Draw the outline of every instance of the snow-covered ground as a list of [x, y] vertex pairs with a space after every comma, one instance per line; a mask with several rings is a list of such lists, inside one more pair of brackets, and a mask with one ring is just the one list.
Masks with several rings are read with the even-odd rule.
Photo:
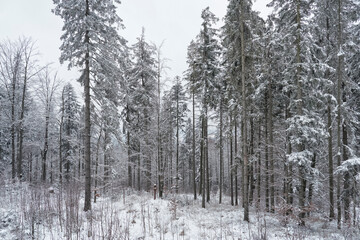
[[258, 213], [252, 208], [250, 214], [250, 223], [244, 222], [242, 208], [231, 206], [229, 199], [225, 197], [223, 204], [217, 204], [217, 196], [212, 196], [213, 200], [209, 203], [205, 209], [201, 208], [201, 199], [194, 201], [191, 195], [179, 194], [168, 195], [165, 199], [154, 199], [151, 193], [128, 190], [113, 191], [110, 197], [100, 196], [93, 205], [93, 210], [85, 214], [82, 210], [82, 194], [75, 185], [61, 192], [58, 188], [53, 193], [47, 188], [31, 187], [26, 184], [7, 184], [0, 187], [0, 239], [95, 239], [215, 239], [344, 239], [360, 239], [359, 228], [348, 228], [344, 226], [342, 230], [337, 230], [335, 221], [330, 222], [320, 217], [312, 217], [307, 220], [305, 227], [299, 227], [294, 220], [288, 220], [280, 214]]

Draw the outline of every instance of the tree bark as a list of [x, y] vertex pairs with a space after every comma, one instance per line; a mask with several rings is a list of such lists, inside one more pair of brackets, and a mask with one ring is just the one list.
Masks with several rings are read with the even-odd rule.
[[46, 105], [46, 109], [45, 126], [45, 132], [44, 141], [44, 145], [42, 153], [42, 181], [45, 182], [46, 182], [46, 178], [47, 170], [46, 171], [47, 163], [48, 143], [48, 135], [49, 117], [50, 108], [49, 104], [51, 104], [47, 101]]
[[[303, 114], [302, 90], [302, 86], [300, 76], [302, 70], [300, 65], [301, 63], [301, 59], [300, 55], [301, 51], [301, 38], [300, 33], [301, 25], [300, 4], [300, 0], [297, 0], [296, 9], [297, 7], [296, 15], [297, 23], [296, 46], [296, 61], [297, 65], [296, 74], [296, 81], [297, 93], [296, 97], [297, 103], [296, 107], [297, 109], [297, 115], [302, 116]], [[306, 172], [305, 167], [301, 165], [299, 168], [299, 179], [300, 183], [299, 196], [299, 202], [300, 212], [299, 216], [300, 220], [300, 225], [306, 225], [304, 220], [305, 216], [305, 210], [306, 188]], [[297, 147], [298, 152], [303, 152], [305, 149], [304, 142], [300, 142]]]
[[205, 140], [205, 117], [203, 114], [202, 119], [202, 125], [201, 144], [201, 161], [202, 163], [200, 167], [201, 171], [201, 185], [202, 201], [202, 208], [205, 208], [205, 204], [206, 198], [205, 194], [206, 192], [206, 185], [205, 181], [206, 177], [205, 176], [206, 172], [205, 167], [206, 163], [205, 162]]
[[[84, 207], [84, 211], [87, 211], [91, 210], [91, 141], [91, 130], [90, 99], [90, 55], [89, 50], [90, 41], [89, 30], [86, 30], [85, 35], [85, 44], [87, 49], [85, 57], [84, 81], [84, 95], [85, 99], [84, 124], [84, 138], [85, 166], [85, 192]], [[87, 18], [90, 14], [89, 0], [86, 0], [86, 16]]]
[[233, 167], [234, 175], [234, 181], [235, 185], [234, 188], [235, 194], [234, 192], [235, 198], [235, 206], [238, 206], [239, 203], [238, 198], [238, 167], [239, 163], [238, 152], [238, 143], [237, 138], [238, 140], [237, 129], [237, 122], [235, 117], [234, 122], [234, 156], [234, 169]]
[[219, 133], [219, 160], [220, 168], [219, 187], [219, 204], [223, 203], [222, 202], [223, 181], [224, 175], [224, 168], [223, 149], [223, 97], [221, 96], [220, 100], [220, 104], [219, 108], [220, 114]]
[[196, 161], [195, 156], [196, 158], [195, 138], [195, 100], [195, 94], [193, 91], [192, 96], [192, 112], [193, 110], [192, 117], [192, 124], [193, 122], [192, 129], [192, 156], [193, 178], [193, 182], [194, 200], [198, 199], [197, 198], [196, 175]]
[[62, 135], [63, 131], [64, 113], [64, 92], [64, 88], [61, 95], [61, 116], [59, 126], [59, 177], [60, 185], [62, 185], [63, 175], [63, 158], [62, 154], [63, 148], [62, 149], [63, 143]]
[[268, 99], [269, 97], [268, 104], [269, 107], [268, 112], [268, 119], [269, 119], [268, 123], [269, 125], [268, 129], [269, 139], [269, 147], [268, 145], [269, 153], [270, 173], [270, 212], [274, 213], [275, 211], [275, 186], [274, 165], [274, 150], [273, 129], [273, 104], [272, 83], [272, 79], [270, 76], [269, 80], [268, 93]]
[[243, 195], [244, 203], [244, 221], [250, 222], [249, 221], [249, 210], [248, 187], [248, 157], [246, 141], [247, 141], [247, 104], [246, 97], [245, 70], [245, 43], [244, 20], [244, 11], [243, 0], [241, 3], [241, 21], [240, 25], [241, 37], [241, 65], [242, 93], [242, 98], [243, 120], [243, 140], [242, 142], [244, 146], [243, 147], [243, 153], [244, 175], [244, 180], [243, 184], [244, 188], [244, 197]]
[[177, 92], [176, 101], [176, 194], [180, 193], [179, 192], [179, 157], [179, 96], [179, 92]]
[[260, 209], [261, 197], [261, 121], [259, 118], [258, 129], [258, 153], [257, 170], [257, 198], [256, 207], [258, 211]]
[[[329, 217], [331, 221], [335, 218], [334, 201], [334, 180], [333, 159], [333, 139], [332, 118], [331, 100], [329, 97], [328, 101], [327, 112], [327, 120], [328, 140], [328, 159], [329, 165], [328, 169], [329, 173], [329, 206], [330, 204], [329, 212], [330, 210]], [[326, 56], [328, 57], [330, 53], [330, 30], [329, 17], [326, 17], [326, 41], [327, 39]], [[327, 70], [325, 79], [329, 79], [329, 71], [328, 72]], [[327, 7], [329, 7], [329, 3], [327, 1]], [[333, 93], [330, 89], [329, 94]]]
[[[337, 166], [339, 167], [341, 164], [341, 153], [342, 147], [341, 136], [342, 108], [342, 67], [343, 56], [338, 54], [337, 75], [337, 105], [338, 103], [337, 110]], [[337, 226], [339, 230], [341, 227], [341, 215], [342, 217], [341, 208], [341, 178], [340, 173], [337, 178], [337, 213], [338, 211]], [[338, 0], [338, 36], [337, 49], [340, 54], [342, 44], [342, 29], [341, 22], [342, 0]]]

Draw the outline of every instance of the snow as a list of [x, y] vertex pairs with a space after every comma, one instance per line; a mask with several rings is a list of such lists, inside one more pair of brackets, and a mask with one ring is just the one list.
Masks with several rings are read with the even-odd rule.
[[345, 161], [338, 167], [335, 173], [337, 174], [339, 173], [343, 173], [355, 168], [356, 167], [360, 166], [360, 158], [355, 158], [357, 157], [353, 158], [352, 158]]
[[296, 222], [296, 217], [282, 215], [280, 208], [277, 214], [258, 212], [252, 206], [250, 214], [250, 224], [243, 221], [243, 209], [238, 206], [231, 206], [229, 197], [225, 197], [223, 205], [217, 203], [218, 196], [213, 195], [212, 200], [205, 209], [201, 208], [201, 199], [193, 200], [192, 195], [180, 194], [168, 194], [165, 199], [154, 199], [151, 193], [128, 190], [121, 190], [115, 191], [108, 197], [99, 196], [97, 203], [93, 203], [93, 211], [86, 213], [82, 211], [83, 200], [76, 187], [62, 191], [54, 187], [54, 193], [49, 193], [49, 187], [33, 187], [17, 183], [0, 186], [0, 239], [31, 239], [32, 231], [35, 239], [185, 239], [311, 239], [344, 239], [345, 235], [350, 239], [356, 239], [356, 232], [352, 232], [347, 229], [337, 230], [335, 221], [330, 222], [319, 214], [314, 213], [314, 217], [307, 219], [307, 227], [299, 227]]

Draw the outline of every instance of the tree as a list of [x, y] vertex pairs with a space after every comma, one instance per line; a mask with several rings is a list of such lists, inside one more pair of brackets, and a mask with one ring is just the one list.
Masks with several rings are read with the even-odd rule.
[[146, 184], [146, 189], [151, 189], [151, 180], [152, 176], [151, 172], [152, 160], [154, 145], [152, 139], [154, 136], [154, 129], [152, 128], [153, 120], [156, 117], [152, 114], [156, 113], [156, 104], [157, 100], [156, 96], [157, 82], [157, 77], [155, 53], [155, 48], [146, 42], [145, 35], [145, 30], [143, 27], [141, 36], [137, 38], [137, 42], [132, 46], [133, 54], [133, 65], [130, 74], [132, 90], [131, 102], [134, 114], [133, 127], [132, 133], [136, 142], [135, 144], [137, 147], [136, 151], [138, 156], [138, 189], [140, 189], [140, 175], [141, 163], [143, 161]]
[[74, 159], [76, 155], [76, 150], [79, 146], [78, 145], [77, 139], [79, 128], [79, 114], [80, 108], [75, 91], [73, 87], [69, 82], [63, 88], [61, 96], [61, 105], [60, 109], [61, 113], [60, 122], [60, 146], [59, 155], [60, 164], [59, 168], [60, 174], [60, 181], [62, 180], [63, 174], [63, 168], [65, 171], [65, 178], [68, 184], [70, 180], [70, 175], [71, 169], [75, 164]]
[[158, 46], [156, 46], [156, 54], [157, 76], [157, 161], [158, 181], [159, 197], [161, 198], [163, 197], [164, 185], [164, 172], [163, 165], [164, 165], [162, 157], [162, 145], [160, 129], [161, 129], [160, 125], [161, 109], [161, 83], [164, 71], [169, 68], [165, 65], [168, 59], [162, 57], [162, 48], [164, 44], [164, 42], [163, 42]]
[[2, 83], [6, 90], [7, 100], [7, 104], [9, 104], [11, 109], [9, 115], [10, 115], [11, 151], [11, 156], [12, 176], [13, 180], [17, 175], [16, 162], [16, 139], [17, 117], [17, 113], [16, 115], [19, 99], [19, 84], [21, 77], [23, 52], [22, 51], [21, 45], [10, 42], [12, 41], [9, 41], [1, 43], [0, 48], [0, 62], [0, 70]]
[[[63, 29], [64, 33], [61, 38], [64, 41], [60, 48], [62, 52], [60, 58], [60, 62], [69, 61], [68, 68], [77, 67], [82, 68], [82, 75], [80, 80], [84, 87], [85, 113], [84, 119], [85, 127], [84, 131], [85, 143], [85, 194], [84, 211], [91, 210], [91, 147], [90, 142], [91, 136], [90, 101], [90, 87], [91, 73], [100, 69], [107, 70], [112, 69], [116, 69], [117, 65], [113, 63], [117, 56], [121, 56], [122, 46], [124, 42], [117, 32], [118, 26], [122, 27], [120, 18], [116, 13], [116, 8], [113, 1], [107, 0], [102, 1], [86, 0], [79, 1], [63, 0], [53, 0], [55, 7], [53, 10], [54, 14], [60, 16], [64, 21]], [[113, 71], [102, 71], [106, 74], [111, 74]], [[115, 3], [120, 3], [120, 1], [116, 0]]]
[[198, 90], [196, 86], [198, 79], [200, 71], [199, 64], [200, 64], [199, 59], [199, 47], [197, 42], [192, 40], [188, 47], [187, 54], [187, 62], [189, 66], [185, 74], [188, 82], [188, 89], [191, 94], [192, 102], [192, 172], [192, 178], [193, 186], [194, 200], [198, 199], [197, 198], [196, 175], [196, 149], [195, 138], [196, 140], [195, 127], [196, 123], [195, 122], [195, 97], [198, 93]]
[[288, 157], [287, 162], [298, 167], [298, 196], [300, 224], [305, 225], [306, 208], [306, 193], [309, 192], [308, 199], [312, 199], [312, 193], [313, 183], [319, 171], [315, 168], [317, 157], [318, 149], [324, 144], [322, 140], [326, 137], [326, 130], [324, 121], [322, 114], [326, 108], [326, 103], [324, 100], [324, 93], [326, 81], [315, 76], [316, 66], [314, 59], [312, 44], [311, 27], [309, 23], [313, 1], [300, 0], [295, 2], [291, 1], [272, 1], [272, 5], [275, 7], [277, 15], [275, 18], [276, 30], [282, 37], [286, 32], [287, 36], [283, 38], [278, 47], [282, 49], [282, 57], [288, 64], [288, 68], [283, 65], [282, 84], [282, 88], [286, 101], [287, 111], [286, 115], [288, 146]]
[[52, 75], [49, 68], [46, 68], [44, 72], [39, 73], [39, 85], [37, 89], [37, 93], [40, 100], [44, 108], [45, 125], [44, 130], [44, 140], [43, 147], [41, 151], [42, 163], [42, 171], [41, 178], [44, 183], [47, 179], [47, 164], [48, 166], [47, 160], [49, 148], [49, 132], [50, 116], [54, 109], [54, 100], [56, 99], [56, 95], [55, 95], [60, 83], [57, 77], [57, 74]]
[[185, 95], [185, 91], [184, 91], [180, 81], [180, 77], [176, 76], [178, 77], [175, 77], [175, 84], [171, 89], [169, 95], [170, 93], [170, 99], [172, 103], [172, 105], [169, 113], [173, 115], [172, 119], [174, 119], [174, 124], [176, 127], [176, 161], [175, 165], [176, 167], [176, 173], [175, 177], [176, 181], [176, 193], [178, 193], [179, 183], [179, 162], [180, 140], [180, 131], [182, 128], [185, 122], [186, 113], [187, 111], [187, 107]]
[[[199, 35], [197, 37], [197, 47], [193, 50], [199, 51], [192, 56], [198, 59], [194, 59], [192, 64], [195, 64], [196, 68], [194, 81], [194, 91], [197, 92], [202, 106], [201, 114], [200, 118], [202, 123], [201, 152], [201, 169], [200, 169], [202, 184], [202, 207], [205, 208], [205, 201], [210, 201], [210, 185], [209, 172], [208, 149], [208, 114], [209, 108], [215, 108], [216, 104], [215, 95], [213, 92], [217, 85], [216, 81], [219, 70], [219, 64], [218, 57], [220, 53], [220, 47], [217, 38], [217, 30], [213, 26], [218, 20], [212, 12], [206, 7], [202, 12], [201, 16], [203, 20], [202, 24], [202, 28]], [[207, 193], [205, 197], [205, 192]]]
[[[235, 154], [234, 172], [235, 182], [235, 206], [237, 202], [237, 167], [240, 163], [240, 159], [237, 155], [237, 123], [241, 123], [241, 159], [242, 167], [241, 171], [242, 187], [242, 196], [244, 211], [244, 220], [249, 221], [248, 207], [253, 195], [254, 165], [249, 159], [253, 159], [254, 151], [254, 124], [253, 116], [259, 113], [253, 113], [253, 109], [256, 109], [256, 105], [252, 105], [252, 99], [250, 96], [254, 95], [254, 88], [256, 87], [258, 76], [261, 71], [259, 57], [262, 50], [262, 43], [260, 43], [261, 35], [264, 30], [264, 23], [256, 13], [252, 11], [252, 1], [238, 1], [234, 0], [229, 2], [225, 19], [225, 23], [222, 29], [222, 44], [224, 48], [224, 56], [225, 74], [227, 81], [227, 88], [226, 93], [233, 104], [230, 105], [232, 124], [235, 128], [235, 146], [234, 150]], [[236, 120], [241, 116], [240, 121]]]

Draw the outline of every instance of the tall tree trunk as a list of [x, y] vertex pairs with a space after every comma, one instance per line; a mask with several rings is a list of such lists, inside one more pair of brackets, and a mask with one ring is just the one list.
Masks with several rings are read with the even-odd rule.
[[203, 114], [202, 119], [202, 125], [201, 144], [201, 164], [200, 168], [201, 172], [201, 185], [202, 201], [202, 208], [205, 208], [205, 202], [206, 198], [205, 193], [206, 193], [205, 172], [206, 172], [205, 167], [206, 163], [205, 162], [205, 140], [205, 117]]
[[192, 168], [193, 174], [193, 182], [194, 200], [198, 199], [197, 198], [196, 179], [196, 161], [195, 156], [196, 158], [195, 138], [195, 117], [195, 94], [193, 91], [192, 96], [192, 112], [193, 110], [192, 117], [193, 118], [192, 121], [193, 125], [192, 126], [192, 164], [193, 170]]
[[96, 203], [97, 198], [97, 194], [98, 178], [98, 173], [99, 159], [99, 155], [100, 143], [102, 132], [102, 126], [101, 124], [100, 129], [99, 136], [97, 140], [96, 148], [96, 152], [95, 167], [95, 173], [94, 190], [94, 203]]
[[62, 185], [63, 175], [63, 158], [62, 154], [63, 148], [63, 137], [62, 135], [63, 131], [64, 113], [64, 92], [64, 88], [61, 95], [61, 116], [59, 126], [59, 177], [60, 185]]
[[244, 180], [243, 184], [244, 188], [244, 197], [243, 195], [244, 203], [244, 221], [250, 222], [249, 221], [249, 210], [248, 187], [248, 157], [246, 141], [247, 141], [247, 104], [246, 97], [247, 99], [246, 93], [245, 74], [245, 43], [244, 20], [244, 11], [243, 0], [241, 3], [241, 21], [240, 25], [241, 37], [241, 65], [242, 93], [242, 98], [243, 120], [243, 140], [242, 142], [244, 146], [243, 147], [243, 153], [244, 175]]
[[330, 209], [329, 217], [332, 221], [335, 217], [334, 206], [334, 179], [333, 160], [333, 149], [332, 151], [333, 145], [332, 143], [333, 139], [332, 122], [330, 101], [329, 99], [327, 114], [328, 120], [327, 124], [328, 134], [329, 132], [328, 139], [328, 160], [329, 168], [328, 166], [329, 174], [329, 198]]
[[258, 153], [257, 170], [257, 200], [256, 207], [258, 211], [260, 209], [261, 197], [261, 121], [259, 117], [258, 130]]
[[[351, 216], [350, 205], [351, 201], [350, 197], [351, 193], [350, 194], [351, 189], [350, 182], [350, 170], [344, 173], [344, 218], [346, 223], [351, 224], [351, 219], [350, 214]], [[348, 159], [348, 152], [347, 154], [348, 141], [347, 126], [345, 121], [344, 121], [342, 126], [343, 146], [343, 152], [342, 150], [343, 157], [343, 161], [349, 160]]]
[[[309, 185], [309, 189], [308, 198], [309, 205], [310, 207], [312, 206], [312, 202], [313, 192], [314, 184], [312, 181]], [[315, 169], [316, 163], [316, 154], [315, 152], [312, 158], [311, 164], [311, 168], [314, 169]], [[310, 216], [310, 210], [308, 213], [308, 216]]]
[[137, 186], [139, 192], [141, 189], [141, 147], [140, 140], [137, 140], [138, 147], [137, 158]]
[[275, 211], [275, 186], [274, 165], [274, 150], [273, 129], [273, 104], [272, 83], [272, 79], [270, 76], [269, 80], [268, 95], [269, 100], [268, 101], [269, 110], [268, 108], [268, 122], [269, 126], [268, 128], [269, 140], [269, 144], [268, 149], [269, 147], [269, 153], [270, 173], [270, 212], [274, 213]]
[[129, 104], [127, 104], [126, 109], [126, 123], [128, 124], [126, 132], [127, 150], [127, 155], [128, 173], [128, 187], [131, 188], [133, 187], [132, 182], [132, 168], [133, 164], [132, 159], [132, 155], [130, 137], [130, 115]]
[[[286, 185], [286, 202], [288, 207], [292, 206], [293, 202], [293, 166], [292, 162], [286, 162], [285, 165]], [[288, 157], [292, 152], [292, 145], [290, 141], [290, 136], [291, 135], [287, 134], [286, 139], [286, 152]], [[292, 117], [291, 116], [290, 108], [290, 104], [291, 103], [287, 102], [285, 112], [285, 119], [287, 120]], [[289, 215], [292, 210], [289, 207], [289, 211], [287, 211], [287, 215], [288, 213]], [[290, 99], [290, 92], [288, 92], [288, 99]]]
[[[342, 108], [342, 90], [341, 92], [342, 86], [342, 66], [343, 56], [338, 54], [337, 77], [337, 105], [338, 103], [337, 110], [337, 166], [339, 167], [341, 164], [341, 153], [342, 147], [341, 136]], [[342, 18], [341, 14], [342, 10], [342, 0], [338, 0], [338, 36], [337, 49], [339, 54], [342, 48], [342, 26], [341, 24]], [[340, 173], [337, 178], [337, 211], [338, 213], [337, 226], [339, 230], [341, 227], [341, 178]]]
[[[89, 30], [86, 30], [85, 35], [85, 44], [87, 49], [85, 57], [84, 83], [84, 95], [85, 99], [84, 120], [84, 138], [85, 164], [85, 192], [84, 207], [84, 211], [91, 210], [91, 141], [91, 133], [90, 128], [91, 126], [90, 109], [90, 55], [89, 51], [90, 51], [89, 47], [90, 43]], [[85, 14], [87, 18], [90, 15], [89, 0], [86, 0], [86, 12]]]
[[205, 139], [205, 149], [204, 147], [205, 153], [204, 151], [205, 157], [205, 170], [206, 176], [205, 174], [206, 180], [206, 193], [207, 191], [206, 197], [206, 201], [209, 202], [210, 202], [210, 179], [209, 160], [209, 154], [208, 130], [208, 111], [207, 106], [206, 104], [205, 113], [205, 130], [204, 135]]
[[219, 110], [220, 110], [220, 114], [219, 133], [219, 160], [220, 168], [219, 187], [219, 204], [223, 203], [222, 202], [223, 181], [224, 179], [224, 168], [223, 149], [223, 98], [221, 95]]
[[50, 108], [49, 103], [48, 101], [46, 104], [46, 109], [45, 126], [45, 132], [44, 141], [44, 145], [42, 153], [42, 181], [45, 182], [46, 182], [46, 178], [47, 168], [46, 170], [47, 165], [47, 161], [48, 145], [48, 132]]
[[104, 174], [103, 179], [104, 189], [106, 189], [108, 184], [109, 184], [110, 168], [110, 155], [109, 151], [110, 139], [108, 125], [109, 127], [107, 120], [105, 120], [105, 123], [103, 128], [104, 132], [103, 152], [104, 159], [103, 174]]
[[230, 175], [230, 182], [231, 200], [231, 205], [234, 206], [234, 186], [233, 182], [234, 174], [234, 168], [233, 151], [233, 123], [232, 114], [230, 114], [230, 136], [229, 134], [230, 140]]
[[[331, 98], [328, 99], [327, 114], [327, 128], [329, 136], [328, 139], [328, 150], [329, 172], [329, 203], [330, 207], [329, 211], [330, 211], [329, 215], [330, 221], [334, 219], [335, 219], [335, 214], [334, 193], [334, 173], [333, 152], [333, 131], [332, 126], [331, 105]], [[327, 59], [330, 54], [330, 27], [329, 18], [327, 15], [326, 20], [326, 55]], [[326, 71], [325, 76], [326, 79], [330, 79], [330, 76], [329, 71]], [[329, 8], [329, 2], [326, 2], [326, 7]], [[331, 95], [333, 91], [329, 90], [329, 95]]]
[[239, 163], [238, 152], [238, 143], [237, 138], [238, 140], [237, 129], [237, 125], [236, 116], [234, 119], [234, 155], [234, 167], [233, 171], [234, 171], [235, 191], [234, 196], [235, 194], [235, 206], [238, 206], [239, 203], [238, 198], [238, 167]]
[[269, 130], [268, 110], [269, 109], [268, 105], [268, 96], [269, 94], [267, 89], [265, 92], [265, 104], [266, 108], [265, 113], [265, 157], [265, 208], [267, 212], [270, 212], [270, 189], [269, 178], [270, 174], [269, 167], [269, 139], [268, 135]]
[[[254, 192], [255, 187], [254, 182], [254, 162], [251, 162], [250, 164], [250, 168], [249, 185], [249, 204], [252, 205]], [[253, 159], [254, 155], [254, 123], [253, 118], [250, 118], [250, 155]]]
[[179, 99], [177, 95], [176, 102], [176, 194], [178, 194], [179, 184]]
[[12, 84], [11, 103], [11, 149], [12, 169], [12, 178], [15, 179], [17, 171], [16, 170], [16, 148], [15, 143], [16, 135], [15, 131], [16, 127], [15, 125], [16, 121], [15, 116], [15, 104], [16, 88], [16, 84], [17, 76], [16, 72], [17, 70], [17, 66], [15, 66], [15, 72], [13, 78]]
[[[301, 38], [300, 33], [301, 25], [300, 4], [300, 0], [297, 0], [297, 31], [296, 38], [297, 36], [296, 43], [296, 60], [297, 64], [296, 75], [296, 81], [297, 93], [296, 97], [297, 103], [296, 107], [297, 109], [297, 115], [302, 116], [303, 114], [302, 90], [301, 77], [300, 75], [302, 70], [301, 67], [301, 60], [300, 56], [301, 50]], [[300, 225], [306, 225], [304, 220], [305, 216], [305, 210], [306, 188], [306, 171], [305, 167], [301, 165], [299, 168], [299, 178], [300, 184], [299, 195], [299, 199], [300, 215], [299, 213], [300, 221]], [[304, 143], [302, 142], [298, 144], [298, 152], [303, 152], [305, 149]]]
[[[328, 141], [328, 159], [329, 165], [328, 169], [329, 173], [329, 203], [330, 207], [329, 212], [330, 210], [329, 217], [331, 221], [335, 218], [334, 201], [334, 180], [333, 159], [333, 140], [332, 119], [331, 98], [328, 99], [327, 114], [327, 119]], [[326, 45], [327, 43], [326, 49], [326, 53], [327, 59], [330, 54], [330, 30], [329, 17], [326, 17]], [[329, 73], [327, 70], [325, 78], [328, 79], [330, 78]], [[332, 91], [330, 90], [328, 95], [332, 94]], [[327, 7], [329, 7], [329, 2], [327, 2]]]
[[25, 107], [25, 100], [26, 96], [27, 80], [28, 76], [27, 75], [27, 68], [28, 68], [27, 64], [28, 62], [26, 60], [25, 67], [24, 78], [23, 83], [23, 87], [21, 103], [20, 115], [19, 124], [19, 140], [18, 138], [19, 144], [18, 148], [19, 150], [17, 158], [17, 170], [18, 178], [21, 179], [23, 173], [22, 169], [23, 155], [23, 145], [24, 131], [23, 126]]
[[164, 179], [163, 172], [162, 154], [161, 150], [161, 146], [162, 142], [161, 143], [160, 125], [160, 121], [161, 101], [161, 87], [160, 89], [161, 82], [162, 64], [163, 62], [161, 58], [161, 49], [163, 45], [161, 44], [157, 49], [157, 93], [158, 97], [157, 116], [157, 161], [158, 181], [159, 197], [162, 198], [163, 196]]

